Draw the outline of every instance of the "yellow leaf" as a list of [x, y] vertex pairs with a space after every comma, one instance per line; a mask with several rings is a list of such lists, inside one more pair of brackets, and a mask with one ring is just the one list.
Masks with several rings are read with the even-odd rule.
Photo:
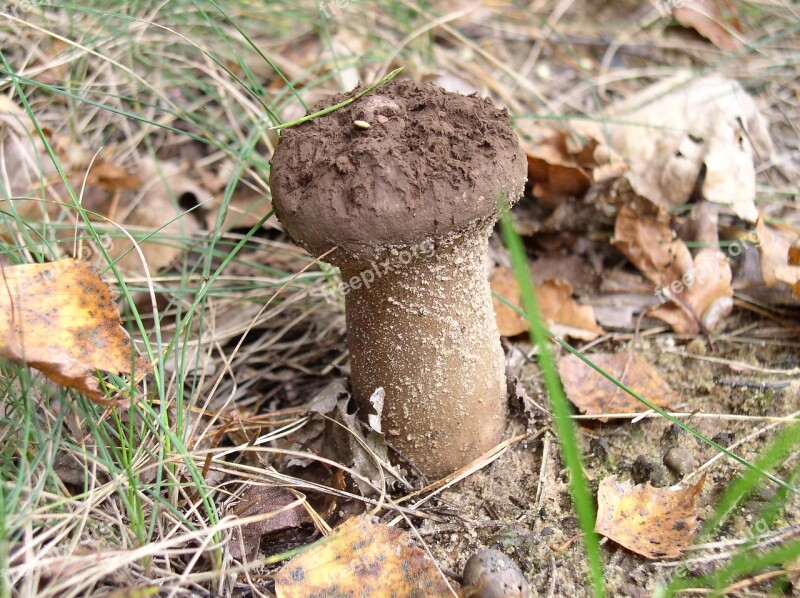
[[52, 263], [20, 265], [2, 268], [0, 283], [0, 358], [34, 367], [59, 384], [79, 390], [98, 403], [125, 406], [127, 402], [121, 399], [109, 400], [101, 390], [95, 370], [120, 374], [146, 371], [147, 365], [135, 352], [128, 336], [122, 327], [113, 293], [95, 268], [84, 262], [64, 260]]
[[358, 596], [362, 598], [375, 598], [387, 596], [423, 596], [427, 598], [452, 597], [453, 593], [425, 551], [412, 545], [410, 536], [407, 532], [385, 525], [371, 523], [369, 516], [361, 516], [349, 520], [320, 542], [290, 561], [275, 576], [277, 598], [309, 598], [313, 596]]
[[696, 484], [687, 488], [672, 489], [668, 488], [654, 488], [648, 483], [644, 485], [633, 485], [628, 482], [618, 482], [615, 475], [603, 479], [598, 490], [598, 512], [596, 524], [596, 531], [632, 551], [651, 559], [680, 557], [684, 550], [692, 541], [699, 526], [696, 504], [705, 481], [705, 473]]

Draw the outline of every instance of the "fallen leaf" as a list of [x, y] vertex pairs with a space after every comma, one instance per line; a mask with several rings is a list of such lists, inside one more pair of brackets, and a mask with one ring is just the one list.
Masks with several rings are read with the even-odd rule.
[[[263, 217], [272, 210], [271, 201], [265, 194], [244, 187], [235, 191], [227, 205], [227, 209], [224, 216], [224, 220], [221, 224], [221, 229], [228, 230], [235, 228], [251, 228], [261, 221]], [[217, 225], [217, 216], [221, 205], [218, 197], [206, 204], [207, 208], [206, 227], [212, 229]], [[264, 226], [275, 226], [275, 218], [267, 222]]]
[[[590, 415], [645, 412], [649, 409], [642, 403], [602, 376], [579, 358], [571, 353], [559, 359], [558, 371], [568, 398], [583, 413]], [[607, 353], [598, 353], [587, 356], [597, 365], [633, 390], [657, 405], [663, 407], [676, 402], [678, 396], [656, 370], [639, 355], [624, 352], [615, 354]], [[603, 417], [597, 417], [601, 421], [608, 421]]]
[[600, 278], [591, 265], [585, 259], [578, 255], [561, 253], [541, 256], [529, 265], [535, 284], [541, 284], [544, 280], [560, 278], [569, 282], [574, 292], [579, 296], [591, 295], [597, 292]]
[[[515, 336], [527, 331], [529, 327], [529, 322], [516, 311], [495, 297], [492, 298], [497, 325], [502, 336]], [[493, 273], [490, 280], [491, 291], [498, 295], [516, 307], [521, 309], [521, 293], [514, 274], [506, 267], [498, 267]]]
[[[528, 145], [526, 152], [528, 163], [528, 177], [533, 196], [550, 208], [554, 208], [569, 196], [582, 196], [591, 185], [591, 178], [584, 165], [579, 163], [580, 158], [570, 152], [567, 143], [567, 134], [561, 130], [551, 131], [540, 141]], [[580, 153], [584, 156], [591, 156], [596, 142], [589, 138], [586, 151]]]
[[[705, 172], [700, 190], [706, 199], [729, 207], [742, 219], [754, 222], [758, 214], [755, 205], [755, 159], [768, 160], [773, 151], [766, 121], [753, 99], [736, 81], [719, 77], [698, 78], [690, 73], [682, 73], [649, 87], [610, 107], [606, 112], [603, 124], [585, 123], [580, 128], [601, 143], [610, 143], [610, 150], [625, 160], [629, 168], [625, 175], [637, 193], [662, 206], [681, 205], [689, 200], [698, 184], [700, 173]], [[610, 117], [618, 122], [607, 122]]]
[[[321, 390], [311, 401], [306, 410], [313, 417], [303, 430], [292, 436], [289, 442], [292, 448], [301, 445], [309, 452], [348, 466], [356, 475], [352, 475], [352, 481], [364, 496], [376, 494], [384, 483], [390, 487], [397, 483], [410, 490], [410, 485], [390, 462], [389, 450], [383, 435], [374, 429], [382, 415], [381, 392], [374, 393], [370, 400], [376, 413], [366, 414], [368, 422], [364, 422], [352, 407], [350, 393], [344, 379], [336, 378]], [[309, 467], [313, 460], [291, 456], [277, 462], [285, 467], [296, 466]]]
[[743, 32], [741, 23], [736, 13], [733, 3], [728, 0], [692, 0], [674, 9], [673, 16], [684, 27], [693, 29], [720, 49], [734, 51], [742, 48], [743, 44], [740, 36]]
[[411, 535], [397, 528], [381, 524], [373, 524], [367, 515], [351, 518], [321, 541], [290, 561], [274, 576], [277, 598], [306, 598], [326, 596], [358, 596], [362, 598], [377, 598], [387, 596], [423, 596], [431, 598], [453, 596], [453, 592], [424, 550], [413, 545]]
[[666, 322], [678, 333], [695, 334], [715, 328], [731, 311], [733, 306], [732, 272], [725, 256], [715, 248], [702, 249], [694, 259], [682, 240], [678, 239], [670, 227], [670, 219], [663, 207], [655, 206], [640, 196], [636, 201], [621, 206], [617, 216], [613, 245], [620, 249], [639, 271], [656, 285], [655, 295], [663, 304], [650, 310], [648, 314]]
[[620, 250], [642, 274], [657, 286], [669, 285], [673, 280], [679, 280], [684, 273], [690, 270], [693, 264], [692, 256], [685, 244], [679, 239], [670, 227], [670, 217], [664, 208], [653, 204], [639, 197], [639, 201], [621, 206], [618, 212], [612, 244]]
[[789, 248], [789, 265], [796, 265], [794, 266], [800, 265], [800, 240], [797, 240], [793, 246]]
[[714, 248], [705, 248], [695, 257], [693, 267], [667, 285], [657, 290], [656, 294], [661, 298], [670, 300], [649, 311], [648, 315], [663, 320], [678, 334], [697, 334], [705, 330], [713, 330], [731, 313], [733, 306], [732, 272], [726, 256], [720, 251]]
[[[47, 221], [49, 204], [33, 199], [41, 195], [36, 189], [41, 187], [46, 179], [55, 174], [55, 169], [43, 149], [40, 139], [26, 128], [23, 119], [25, 112], [6, 99], [0, 107], [0, 170], [2, 183], [5, 188], [0, 201], [0, 209], [5, 213], [14, 213], [22, 220], [32, 222]], [[13, 219], [6, 218], [0, 228], [0, 234], [9, 238], [15, 234], [16, 230], [11, 223]], [[55, 216], [56, 210], [51, 214]]]
[[111, 163], [102, 159], [93, 163], [86, 178], [87, 184], [96, 185], [108, 191], [121, 191], [141, 188], [142, 182], [139, 176], [135, 174], [129, 174], [125, 168], [119, 165]]
[[800, 301], [800, 246], [800, 234], [785, 227], [780, 229], [768, 226], [761, 218], [756, 225], [761, 272], [765, 285], [770, 288], [787, 284], [796, 299]]
[[696, 505], [705, 481], [705, 473], [694, 485], [687, 488], [654, 488], [648, 483], [644, 485], [634, 485], [628, 482], [618, 482], [616, 476], [608, 476], [601, 481], [598, 491], [598, 513], [596, 523], [596, 531], [628, 549], [650, 559], [678, 558], [692, 541], [699, 526], [699, 522]]
[[790, 271], [784, 273], [784, 268], [779, 269], [776, 275], [783, 281], [790, 285], [796, 299], [800, 302], [800, 240], [794, 246], [789, 248], [789, 265], [784, 267]]
[[[191, 179], [178, 164], [167, 162], [156, 162], [152, 160], [142, 160], [135, 171], [142, 183], [139, 195], [124, 205], [118, 220], [128, 230], [138, 231], [140, 239], [142, 233], [154, 233], [152, 237], [139, 244], [151, 274], [170, 266], [185, 252], [185, 239], [202, 228], [199, 213], [188, 213], [179, 202], [180, 198], [192, 196], [199, 203], [211, 196]], [[108, 252], [125, 273], [143, 273], [143, 266], [138, 253], [132, 250], [132, 245], [127, 237], [117, 237]]]
[[128, 406], [129, 398], [108, 399], [101, 389], [96, 370], [118, 374], [142, 373], [148, 365], [138, 356], [121, 324], [113, 293], [95, 268], [83, 261], [63, 260], [54, 263], [21, 265], [2, 268], [0, 292], [0, 357], [34, 367], [59, 384], [79, 390], [99, 404]]
[[548, 279], [536, 285], [536, 292], [543, 319], [554, 334], [565, 337], [567, 336], [586, 341], [594, 340], [604, 332], [597, 324], [593, 308], [589, 305], [580, 305], [572, 296], [572, 286], [564, 279]]
[[240, 560], [246, 555], [248, 560], [254, 560], [257, 556], [261, 537], [274, 532], [301, 526], [307, 519], [307, 512], [301, 504], [290, 505], [298, 502], [298, 497], [287, 489], [282, 487], [253, 485], [244, 492], [239, 502], [233, 510], [234, 515], [241, 518], [263, 515], [259, 520], [241, 525], [241, 540], [235, 533], [228, 545], [229, 552], [234, 559]]

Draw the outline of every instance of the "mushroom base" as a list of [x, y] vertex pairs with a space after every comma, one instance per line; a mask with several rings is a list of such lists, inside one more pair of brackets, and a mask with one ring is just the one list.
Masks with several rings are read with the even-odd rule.
[[381, 424], [388, 443], [423, 473], [430, 476], [444, 476], [465, 465], [501, 441], [506, 421], [506, 388], [504, 358], [492, 305], [486, 267], [489, 226], [483, 226], [437, 247], [429, 246], [424, 258], [409, 250], [399, 252], [383, 262], [341, 264], [343, 278], [349, 289], [346, 299], [346, 314], [353, 383], [361, 417], [375, 411], [369, 400], [378, 387], [384, 387], [385, 395]]

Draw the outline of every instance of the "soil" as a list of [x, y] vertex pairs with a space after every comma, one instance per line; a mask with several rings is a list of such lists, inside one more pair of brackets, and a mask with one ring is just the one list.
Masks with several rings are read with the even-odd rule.
[[[517, 403], [516, 418], [505, 435], [544, 432], [533, 440], [517, 444], [495, 462], [443, 494], [435, 512], [450, 516], [451, 524], [422, 523], [421, 532], [440, 565], [454, 574], [460, 573], [468, 557], [481, 548], [494, 547], [509, 555], [521, 568], [531, 584], [531, 596], [591, 596], [586, 561], [569, 495], [567, 474], [561, 463], [558, 444], [545, 410], [548, 401], [539, 382], [539, 372], [533, 362], [527, 362], [519, 373], [533, 405], [528, 413]], [[741, 344], [735, 338], [720, 341], [712, 354], [694, 342], [687, 347], [676, 346], [673, 337], [665, 336], [637, 344], [636, 350], [654, 365], [684, 400], [674, 410], [700, 414], [787, 415], [800, 411], [800, 383], [785, 376], [752, 375], [706, 358], [752, 363], [779, 364], [790, 370], [800, 364], [795, 344], [765, 341]], [[644, 476], [658, 486], [693, 484], [718, 451], [658, 416], [633, 423], [627, 419], [603, 424], [582, 419], [579, 428], [586, 474], [594, 493], [603, 477], [616, 474], [622, 479], [643, 481], [635, 464], [646, 460], [655, 465]], [[610, 541], [604, 541], [602, 551], [609, 596], [650, 597], [659, 583], [667, 581], [680, 563], [665, 564], [643, 559]], [[766, 421], [685, 417], [683, 421], [748, 460], [755, 459], [776, 430]], [[767, 481], [754, 496], [742, 505], [711, 541], [747, 539], [764, 530], [760, 514], [778, 487]], [[741, 472], [743, 468], [724, 456], [711, 464], [699, 504], [701, 520], [707, 518], [720, 495]], [[674, 471], [662, 466], [664, 457], [679, 447], [693, 465], [681, 481]], [[784, 512], [770, 529], [775, 530], [800, 522], [800, 498], [789, 498]], [[709, 560], [687, 565], [690, 575], [707, 573], [722, 561]], [[774, 383], [774, 389], [735, 385], [753, 379]], [[629, 350], [625, 344], [606, 343], [595, 350]], [[687, 558], [694, 559], [708, 553], [689, 552]], [[784, 479], [791, 473], [782, 468], [776, 474]], [[766, 432], [749, 439], [745, 438], [759, 430]], [[746, 592], [770, 587], [749, 587]]]
[[[472, 225], [477, 220], [494, 218], [498, 199], [513, 204], [521, 195], [527, 174], [527, 163], [505, 109], [496, 108], [490, 99], [447, 92], [434, 85], [405, 80], [393, 80], [381, 88], [333, 112], [285, 130], [272, 161], [270, 184], [277, 217], [294, 241], [316, 256], [338, 246], [349, 255], [371, 259], [385, 246], [402, 247], [418, 243], [427, 238], [440, 239]], [[311, 111], [314, 112], [349, 99], [362, 90], [358, 89], [330, 97]], [[336, 253], [325, 258], [338, 266]]]

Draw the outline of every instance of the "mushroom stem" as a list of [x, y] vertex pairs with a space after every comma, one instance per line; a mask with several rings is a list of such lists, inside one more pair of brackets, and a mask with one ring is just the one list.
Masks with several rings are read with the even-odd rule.
[[506, 419], [506, 391], [504, 358], [493, 310], [486, 268], [486, 259], [491, 225], [484, 222], [450, 240], [393, 251], [389, 256], [373, 262], [351, 261], [340, 264], [345, 284], [349, 290], [345, 298], [349, 349], [355, 394], [362, 416], [375, 411], [369, 399], [378, 387], [384, 387], [385, 395], [381, 423], [388, 442], [426, 475], [437, 476], [446, 475], [468, 463], [501, 441]]

